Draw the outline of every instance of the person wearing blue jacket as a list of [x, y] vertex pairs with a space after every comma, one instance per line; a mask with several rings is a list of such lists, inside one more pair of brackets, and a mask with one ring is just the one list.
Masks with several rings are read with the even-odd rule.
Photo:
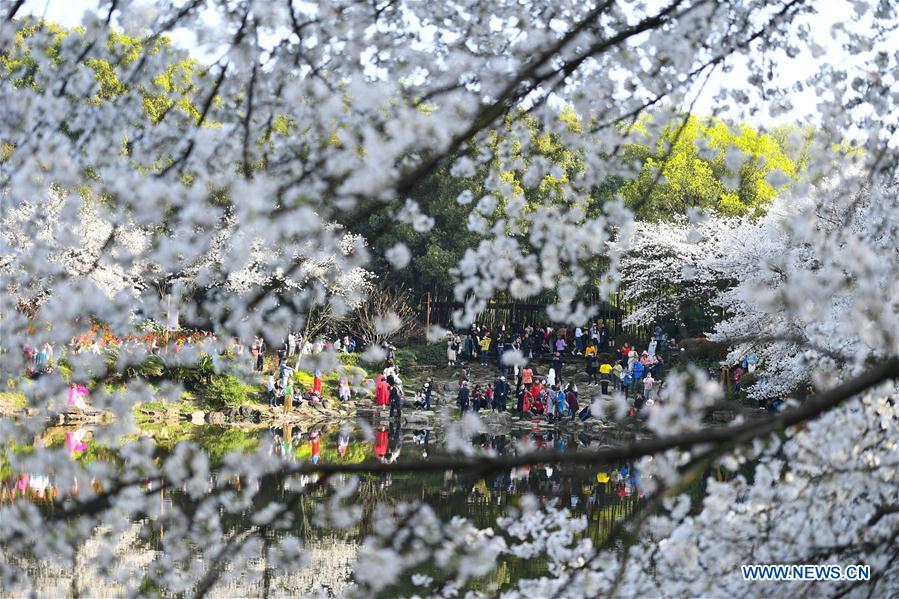
[[640, 361], [636, 361], [633, 365], [633, 377], [636, 382], [642, 379], [645, 373], [646, 368]]

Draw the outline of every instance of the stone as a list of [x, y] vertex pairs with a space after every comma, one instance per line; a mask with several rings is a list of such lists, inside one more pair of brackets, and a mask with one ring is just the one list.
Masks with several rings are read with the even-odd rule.
[[424, 413], [412, 413], [404, 415], [404, 419], [406, 423], [411, 424], [427, 423], [429, 420], [428, 414]]
[[205, 413], [202, 411], [194, 411], [191, 415], [191, 424], [205, 424]]
[[210, 424], [219, 425], [223, 425], [226, 421], [225, 416], [222, 412], [214, 411], [206, 414], [206, 422]]

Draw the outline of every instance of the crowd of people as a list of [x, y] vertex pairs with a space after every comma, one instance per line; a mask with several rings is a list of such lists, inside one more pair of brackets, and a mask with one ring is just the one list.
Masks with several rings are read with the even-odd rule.
[[462, 333], [455, 331], [449, 333], [447, 340], [447, 361], [449, 366], [454, 366], [465, 360], [474, 361], [478, 360], [486, 367], [494, 356], [502, 375], [509, 375], [508, 368], [502, 361], [505, 351], [520, 351], [525, 358], [530, 359], [547, 357], [556, 354], [563, 356], [582, 356], [590, 344], [603, 348], [611, 348], [613, 342], [608, 327], [604, 324], [594, 323], [587, 327], [559, 327], [543, 326], [537, 327], [513, 323], [508, 326], [500, 325], [491, 330], [484, 326], [474, 325], [466, 332]]
[[401, 415], [404, 395], [403, 384], [398, 369], [392, 360], [388, 360], [388, 365], [384, 368], [383, 372], [376, 377], [375, 382], [375, 402], [377, 406], [382, 407], [387, 406], [389, 411], [389, 417], [398, 419]]
[[[296, 358], [297, 367], [303, 355], [314, 355], [329, 351], [340, 353], [354, 353], [360, 346], [357, 340], [349, 335], [331, 337], [327, 336], [321, 337], [311, 340], [304, 338], [302, 334], [289, 331], [277, 351], [279, 362], [288, 358]], [[263, 336], [257, 336], [250, 346], [250, 353], [256, 371], [264, 371], [264, 358], [269, 349]], [[232, 342], [233, 351], [237, 354], [243, 354], [244, 348], [236, 338]]]
[[[311, 388], [305, 388], [294, 376], [297, 370], [289, 365], [288, 358], [292, 356], [289, 346], [285, 344], [276, 353], [278, 361], [277, 372], [277, 379], [273, 373], [268, 374], [267, 389], [269, 407], [273, 409], [281, 408], [287, 412], [304, 406], [327, 407], [327, 401], [324, 397], [323, 380], [322, 372], [319, 368], [314, 369]], [[337, 398], [342, 402], [349, 401], [352, 395], [352, 390], [346, 375], [342, 373], [338, 379]], [[261, 362], [264, 355], [264, 340], [258, 338], [253, 344], [260, 353], [257, 362]]]
[[[620, 391], [631, 404], [631, 414], [644, 413], [652, 406], [659, 387], [665, 362], [659, 350], [667, 340], [659, 329], [641, 353], [628, 343], [615, 350], [607, 326], [594, 324], [589, 327], [568, 327], [512, 328], [508, 334], [504, 326], [492, 332], [476, 325], [464, 336], [452, 331], [447, 339], [447, 363], [452, 367], [466, 359], [479, 361], [482, 366], [489, 366], [491, 356], [496, 356], [498, 373], [492, 385], [472, 384], [471, 369], [467, 368], [461, 373], [456, 403], [462, 412], [483, 410], [508, 411], [508, 399], [514, 398], [514, 412], [520, 417], [545, 417], [550, 423], [566, 417], [586, 420], [592, 416], [589, 406], [581, 409], [577, 383], [564, 373], [566, 361], [583, 360], [588, 387], [600, 386], [603, 395]], [[507, 351], [519, 351], [528, 362], [524, 367], [504, 363], [503, 356]], [[538, 377], [535, 365], [542, 359], [549, 362], [545, 374]]]
[[25, 374], [30, 378], [36, 378], [53, 371], [54, 363], [54, 347], [49, 343], [44, 343], [39, 350], [35, 348], [29, 343], [25, 343], [22, 348], [23, 356], [25, 364]]

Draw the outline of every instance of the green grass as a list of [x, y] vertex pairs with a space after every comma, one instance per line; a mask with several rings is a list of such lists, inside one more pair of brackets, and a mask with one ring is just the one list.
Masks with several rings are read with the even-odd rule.
[[21, 392], [0, 392], [0, 409], [22, 409], [26, 407], [27, 401], [25, 394]]
[[[340, 375], [339, 372], [333, 371], [325, 374], [322, 378], [322, 391], [323, 397], [337, 398]], [[294, 384], [299, 384], [304, 392], [312, 390], [313, 386], [314, 377], [313, 373], [306, 371], [296, 371], [293, 375]], [[361, 381], [371, 376], [364, 369], [353, 366], [346, 366], [344, 369], [348, 378], [351, 382], [355, 380]]]

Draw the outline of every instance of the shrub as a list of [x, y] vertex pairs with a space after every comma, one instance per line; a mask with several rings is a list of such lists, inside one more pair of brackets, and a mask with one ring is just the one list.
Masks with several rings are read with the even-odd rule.
[[251, 392], [255, 390], [232, 374], [224, 374], [222, 375], [213, 375], [211, 384], [205, 389], [204, 397], [212, 408], [233, 407], [238, 407], [248, 402], [250, 398]]
[[438, 367], [446, 365], [446, 344], [438, 342], [436, 343], [420, 344], [396, 350], [396, 361], [401, 370], [405, 368], [420, 366], [425, 366]]
[[401, 371], [418, 366], [418, 357], [414, 349], [410, 348], [404, 348], [402, 349], [397, 349], [395, 353], [395, 360], [397, 365]]
[[340, 363], [346, 366], [358, 367], [361, 360], [361, 353], [339, 353], [338, 356]]
[[757, 382], [757, 376], [754, 372], [752, 373], [747, 373], [742, 376], [741, 381], [741, 389], [745, 389], [751, 386]]
[[445, 366], [447, 362], [447, 352], [446, 343], [438, 342], [419, 345], [414, 348], [417, 354], [419, 364], [434, 366]]

